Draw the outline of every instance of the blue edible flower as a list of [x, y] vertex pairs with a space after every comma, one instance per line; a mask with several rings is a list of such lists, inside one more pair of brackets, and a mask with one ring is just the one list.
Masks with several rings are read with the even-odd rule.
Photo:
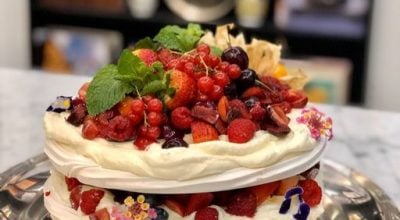
[[58, 96], [54, 102], [46, 109], [46, 111], [50, 111], [58, 113], [64, 112], [72, 109], [71, 100], [72, 102], [72, 97], [68, 96]]

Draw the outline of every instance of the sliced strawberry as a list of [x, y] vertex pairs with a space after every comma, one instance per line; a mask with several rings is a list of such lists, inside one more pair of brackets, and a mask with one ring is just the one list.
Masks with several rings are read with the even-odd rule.
[[187, 216], [196, 211], [206, 207], [211, 204], [212, 201], [214, 197], [212, 193], [208, 192], [204, 193], [199, 193], [193, 194], [191, 195], [187, 204], [186, 209], [185, 215]]
[[176, 201], [171, 199], [166, 199], [164, 202], [165, 206], [166, 206], [173, 211], [179, 215], [183, 217], [184, 217], [185, 213], [185, 207], [183, 205]]
[[264, 201], [272, 195], [279, 187], [281, 183], [279, 182], [281, 181], [276, 181], [274, 182], [268, 183], [248, 188], [248, 190], [252, 192], [256, 197], [257, 201], [257, 206], [261, 205]]
[[210, 207], [206, 207], [196, 212], [195, 216], [195, 220], [218, 220], [218, 211], [214, 208]]
[[97, 189], [89, 189], [91, 190], [84, 191], [81, 196], [81, 200], [80, 207], [82, 212], [87, 215], [91, 214], [95, 212], [96, 208], [100, 201], [103, 197], [105, 193], [103, 190]]
[[299, 180], [299, 176], [294, 176], [281, 180], [281, 183], [277, 191], [276, 192], [277, 195], [285, 195], [285, 194], [289, 189], [294, 187], [298, 184]]
[[284, 112], [286, 114], [290, 113], [292, 108], [291, 104], [289, 102], [285, 101], [282, 101], [284, 102], [273, 104], [279, 106]]
[[79, 205], [81, 197], [81, 192], [82, 186], [79, 185], [72, 189], [71, 193], [70, 191], [70, 196], [69, 198], [71, 205], [72, 208], [76, 210], [79, 208]]
[[226, 134], [227, 130], [227, 125], [219, 118], [214, 125], [219, 134]]
[[266, 91], [260, 87], [256, 86], [254, 86], [245, 90], [241, 96], [243, 98], [258, 97], [256, 98], [262, 99], [266, 98], [264, 91]]
[[231, 199], [226, 208], [226, 212], [233, 215], [240, 216], [245, 216], [250, 217], [250, 218], [254, 216], [257, 208], [257, 199], [255, 195], [251, 192], [247, 191], [241, 191], [237, 193], [236, 193]]
[[195, 143], [205, 142], [206, 141], [217, 140], [219, 136], [218, 133], [218, 131], [211, 125], [205, 122], [199, 121], [193, 121], [191, 125], [191, 131], [194, 144]]
[[184, 106], [188, 104], [192, 101], [193, 101], [196, 95], [196, 84], [194, 80], [187, 73], [179, 71], [180, 70], [174, 70], [171, 75], [170, 83], [170, 87], [174, 88], [175, 90], [173, 97], [166, 95], [165, 100], [167, 108], [171, 110], [181, 106]]
[[70, 191], [76, 187], [76, 186], [81, 185], [81, 184], [78, 179], [71, 177], [69, 178], [65, 176], [65, 181], [67, 185], [68, 191]]
[[107, 209], [108, 208], [103, 208], [99, 210], [89, 216], [89, 219], [92, 220], [110, 220], [110, 215]]
[[229, 104], [228, 98], [226, 96], [222, 96], [224, 97], [221, 97], [218, 103], [217, 107], [220, 118], [225, 122], [227, 122], [228, 118], [228, 114]]
[[84, 138], [91, 140], [99, 136], [100, 134], [100, 129], [98, 125], [96, 124], [95, 120], [91, 119], [86, 119], [83, 124], [82, 129], [82, 134]]
[[312, 179], [305, 179], [307, 180], [303, 180], [299, 181], [298, 185], [303, 188], [304, 192], [302, 196], [304, 200], [309, 206], [313, 207], [317, 205], [321, 202], [322, 195], [322, 191], [320, 187], [316, 181]]
[[290, 118], [286, 116], [286, 115], [282, 108], [278, 105], [269, 105], [267, 108], [267, 110], [271, 118], [279, 127], [283, 126], [287, 126], [289, 124]]
[[195, 105], [191, 110], [191, 116], [198, 119], [208, 122], [210, 124], [215, 124], [219, 117], [219, 115], [217, 111], [215, 109], [204, 106], [199, 105]]

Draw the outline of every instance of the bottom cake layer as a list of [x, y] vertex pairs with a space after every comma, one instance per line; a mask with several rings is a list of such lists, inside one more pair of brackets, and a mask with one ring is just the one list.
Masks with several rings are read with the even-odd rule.
[[[298, 177], [286, 180], [280, 181], [280, 186], [275, 187], [270, 195], [265, 195], [265, 188], [260, 187], [242, 189], [231, 191], [197, 194], [199, 201], [194, 201], [186, 195], [167, 195], [143, 194], [103, 189], [81, 184], [73, 180], [66, 181], [64, 176], [57, 171], [53, 171], [45, 185], [44, 192], [44, 200], [45, 206], [51, 215], [53, 219], [68, 219], [72, 220], [85, 219], [105, 220], [110, 219], [119, 219], [123, 220], [136, 219], [154, 219], [161, 220], [168, 219], [177, 220], [182, 219], [186, 220], [193, 219], [211, 219], [208, 217], [198, 218], [199, 212], [196, 207], [202, 206], [205, 200], [213, 199], [213, 202], [208, 205], [217, 211], [218, 219], [236, 220], [253, 219], [259, 220], [272, 219], [293, 219], [293, 215], [300, 212], [299, 206], [302, 202], [299, 195], [294, 194], [289, 201], [290, 205], [286, 214], [280, 214], [285, 196], [278, 194], [284, 194], [281, 186], [285, 184], [290, 185]], [[257, 208], [252, 218], [244, 216], [249, 209], [246, 200], [251, 201], [245, 194], [252, 189], [254, 193], [259, 192], [257, 196]], [[236, 198], [241, 206], [234, 207], [234, 210], [230, 209], [225, 206], [229, 201], [227, 193], [239, 194], [243, 191], [244, 198]], [[323, 211], [322, 201], [318, 204], [311, 208], [307, 219], [317, 219]], [[158, 198], [162, 198], [163, 202], [155, 201], [160, 199]], [[207, 195], [212, 195], [212, 198], [207, 198]], [[286, 192], [286, 199], [290, 198]], [[241, 199], [246, 202], [241, 203]], [[97, 205], [96, 200], [100, 200]]]

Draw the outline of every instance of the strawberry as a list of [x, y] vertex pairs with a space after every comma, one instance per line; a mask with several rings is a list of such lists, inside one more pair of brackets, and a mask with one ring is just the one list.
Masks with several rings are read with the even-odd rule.
[[218, 131], [211, 125], [205, 122], [199, 121], [193, 121], [191, 125], [191, 131], [194, 144], [195, 143], [205, 142], [206, 141], [217, 140], [219, 136], [218, 135]]
[[302, 196], [304, 200], [309, 206], [313, 207], [317, 205], [321, 202], [322, 195], [322, 191], [320, 187], [316, 181], [312, 179], [305, 179], [307, 180], [303, 180], [299, 181], [298, 185], [303, 188], [304, 192]]
[[231, 200], [228, 204], [226, 208], [226, 212], [233, 215], [240, 216], [245, 216], [250, 217], [250, 218], [254, 216], [257, 208], [257, 199], [255, 195], [251, 192], [247, 191], [241, 191], [231, 197], [233, 198]]
[[249, 191], [253, 193], [256, 197], [257, 202], [257, 206], [261, 205], [264, 201], [274, 193], [279, 187], [281, 183], [279, 182], [281, 181], [274, 181], [276, 182], [272, 182], [260, 185], [255, 186], [248, 188]]
[[245, 90], [241, 96], [241, 97], [245, 99], [245, 98], [256, 97], [260, 99], [262, 99], [266, 98], [264, 91], [265, 90], [260, 87], [256, 86], [254, 86]]
[[158, 60], [158, 56], [156, 52], [150, 49], [142, 48], [143, 49], [138, 49], [134, 51], [133, 50], [133, 54], [137, 55], [147, 66], [149, 66]]
[[179, 215], [183, 217], [185, 213], [185, 207], [183, 205], [176, 201], [171, 199], [166, 199], [164, 202], [165, 206], [166, 206], [170, 209], [175, 212]]
[[95, 212], [96, 208], [100, 201], [103, 197], [105, 192], [103, 190], [97, 189], [89, 189], [91, 190], [84, 191], [81, 196], [81, 200], [80, 207], [82, 212], [87, 215], [91, 214]]
[[212, 193], [208, 192], [204, 193], [200, 193], [192, 194], [190, 197], [186, 207], [185, 215], [187, 216], [196, 211], [206, 207], [210, 204], [214, 197]]
[[218, 211], [214, 208], [210, 207], [206, 207], [196, 212], [195, 216], [195, 220], [218, 220]]
[[175, 94], [171, 97], [167, 95], [165, 98], [165, 101], [167, 108], [171, 110], [181, 106], [184, 106], [188, 104], [195, 98], [196, 92], [196, 85], [194, 80], [187, 73], [179, 71], [180, 70], [174, 70], [171, 75], [170, 83], [170, 87], [174, 88], [175, 90]]
[[222, 96], [218, 102], [217, 108], [220, 118], [225, 122], [227, 122], [228, 118], [228, 114], [229, 104], [228, 98], [225, 96]]
[[76, 210], [79, 208], [79, 205], [81, 197], [81, 192], [82, 186], [79, 185], [72, 189], [71, 193], [70, 191], [70, 196], [69, 198], [71, 205], [72, 208]]
[[248, 119], [244, 119], [240, 118], [234, 120], [228, 125], [227, 132], [228, 138], [230, 142], [239, 143], [244, 143], [248, 141], [253, 138], [254, 134], [256, 131], [256, 127], [255, 123]]
[[87, 91], [87, 90], [89, 86], [89, 84], [91, 83], [87, 82], [83, 84], [80, 88], [78, 92], [78, 96], [80, 100], [81, 98], [84, 102], [86, 97]]
[[277, 195], [285, 195], [285, 194], [290, 188], [294, 187], [298, 184], [299, 180], [299, 176], [294, 176], [281, 180], [281, 184], [280, 185], [276, 192]]
[[81, 185], [81, 184], [78, 179], [71, 177], [69, 178], [65, 176], [65, 181], [67, 185], [68, 191], [70, 191], [76, 187], [76, 186]]
[[99, 210], [89, 216], [89, 219], [92, 220], [110, 220], [110, 215], [107, 209], [108, 208], [103, 208]]

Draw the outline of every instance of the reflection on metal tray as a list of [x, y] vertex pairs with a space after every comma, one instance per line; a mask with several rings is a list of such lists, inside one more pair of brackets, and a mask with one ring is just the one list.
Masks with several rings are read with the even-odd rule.
[[[394, 220], [400, 220], [400, 211], [395, 206], [388, 196], [375, 184], [366, 177], [359, 173], [351, 169], [338, 164], [332, 161], [324, 160], [323, 165], [324, 199], [324, 213], [318, 218], [322, 220], [329, 219], [339, 220], [350, 219], [371, 219]], [[44, 219], [50, 219], [48, 214], [43, 204], [43, 198], [42, 187], [45, 180], [47, 179], [51, 165], [45, 155], [41, 154], [11, 168], [0, 175], [0, 219], [12, 220], [17, 219], [25, 220]]]

